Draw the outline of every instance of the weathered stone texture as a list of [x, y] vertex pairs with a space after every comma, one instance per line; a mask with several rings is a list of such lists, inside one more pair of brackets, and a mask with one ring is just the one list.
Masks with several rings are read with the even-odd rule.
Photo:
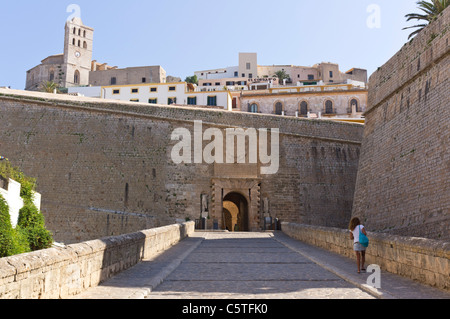
[[[251, 207], [250, 217], [251, 230], [259, 230], [262, 223], [259, 210], [262, 197], [270, 198], [270, 216], [283, 220], [330, 226], [345, 226], [350, 216], [363, 129], [361, 125], [267, 115], [157, 106], [7, 90], [0, 90], [0, 116], [3, 124], [0, 128], [1, 152], [28, 174], [38, 179], [38, 190], [42, 195], [42, 209], [49, 229], [55, 233], [55, 239], [67, 243], [79, 242], [109, 236], [132, 232], [173, 223], [177, 219], [200, 219], [202, 193], [210, 196], [210, 206], [214, 208], [214, 201], [220, 204], [221, 199], [213, 195], [213, 179], [218, 178], [243, 185], [253, 182], [260, 184], [249, 195], [249, 190], [241, 189]], [[227, 171], [230, 175], [218, 176], [214, 164], [175, 164], [171, 158], [171, 149], [179, 142], [171, 140], [171, 134], [177, 128], [188, 128], [193, 135], [194, 120], [203, 121], [203, 129], [218, 128], [225, 132], [225, 128], [280, 128], [280, 170], [276, 175], [259, 175], [259, 166], [255, 176], [244, 170], [239, 178], [229, 178], [241, 168], [238, 164]], [[212, 212], [209, 220], [210, 228], [214, 219], [222, 220], [222, 212], [220, 208]], [[204, 147], [211, 141], [204, 141]]]
[[174, 245], [194, 232], [194, 222], [189, 222], [184, 224], [171, 225], [115, 237], [110, 237], [97, 240], [70, 245], [63, 248], [53, 248], [25, 254], [0, 259], [0, 299], [66, 299], [98, 285], [108, 279], [146, 259], [152, 258]]
[[406, 44], [396, 55], [371, 76], [369, 94], [369, 109], [366, 113], [366, 123], [352, 215], [361, 217], [369, 230], [387, 232], [400, 235], [450, 240], [450, 153], [447, 148], [450, 138], [450, 89], [449, 75], [450, 71], [449, 43], [450, 27], [450, 9], [447, 9], [436, 21], [432, 23], [410, 42]]
[[[446, 290], [450, 290], [450, 274], [449, 270], [450, 246], [448, 242], [422, 238], [405, 237], [381, 233], [368, 232], [368, 236], [370, 240], [370, 245], [366, 252], [366, 266], [372, 264], [379, 265], [382, 270], [418, 281], [422, 283]], [[346, 256], [350, 258], [355, 258], [355, 254], [353, 250], [353, 240], [350, 239], [349, 231], [345, 229], [321, 227], [291, 223], [282, 223], [282, 231], [291, 237], [321, 248]]]

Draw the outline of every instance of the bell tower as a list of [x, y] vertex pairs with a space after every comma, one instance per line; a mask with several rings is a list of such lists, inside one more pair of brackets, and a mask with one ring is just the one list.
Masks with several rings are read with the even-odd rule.
[[65, 28], [64, 56], [63, 79], [66, 80], [62, 82], [62, 87], [87, 86], [89, 83], [89, 73], [91, 69], [93, 46], [93, 39], [94, 29], [91, 28], [84, 25], [82, 21], [79, 17], [75, 17], [71, 21], [67, 21]]

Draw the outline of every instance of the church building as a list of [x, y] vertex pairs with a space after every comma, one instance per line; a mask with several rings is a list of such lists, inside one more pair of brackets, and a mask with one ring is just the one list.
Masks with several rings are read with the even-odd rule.
[[166, 83], [166, 71], [160, 66], [148, 66], [136, 68], [127, 68], [121, 69], [100, 63], [92, 59], [93, 55], [93, 49], [94, 29], [83, 24], [81, 18], [75, 17], [71, 21], [67, 21], [65, 26], [64, 49], [64, 53], [50, 56], [41, 61], [41, 64], [27, 71], [25, 90], [34, 91], [38, 91], [43, 83], [50, 81], [56, 83], [61, 88], [78, 87], [95, 85], [125, 85], [150, 82], [157, 83]]

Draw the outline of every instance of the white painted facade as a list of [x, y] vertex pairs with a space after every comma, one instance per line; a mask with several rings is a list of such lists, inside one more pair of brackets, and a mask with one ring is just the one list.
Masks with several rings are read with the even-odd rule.
[[68, 90], [68, 94], [71, 95], [81, 96], [88, 97], [96, 98], [100, 98], [102, 93], [101, 91], [101, 87], [97, 86], [95, 87], [69, 87]]
[[232, 98], [229, 91], [202, 92], [197, 87], [193, 90], [188, 90], [187, 82], [178, 82], [176, 83], [154, 83], [133, 85], [115, 86], [109, 86], [101, 87], [101, 97], [107, 99], [145, 103], [149, 104], [168, 105], [205, 106], [217, 107], [232, 111]]
[[[9, 207], [9, 210], [11, 221], [13, 228], [17, 226], [19, 214], [20, 209], [24, 207], [24, 202], [20, 195], [21, 188], [21, 184], [9, 178], [7, 189], [0, 188], [0, 195], [2, 195]], [[40, 212], [41, 200], [41, 194], [34, 192], [33, 195], [33, 202]]]

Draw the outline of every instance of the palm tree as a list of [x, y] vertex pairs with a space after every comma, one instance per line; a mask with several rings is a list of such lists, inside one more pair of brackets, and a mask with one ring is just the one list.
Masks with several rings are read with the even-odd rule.
[[444, 11], [450, 3], [450, 0], [431, 0], [431, 2], [427, 1], [417, 1], [418, 8], [424, 12], [424, 14], [414, 13], [408, 14], [406, 15], [407, 21], [409, 21], [414, 19], [425, 22], [424, 23], [408, 27], [403, 28], [403, 30], [413, 28], [419, 28], [409, 35], [408, 40], [417, 34], [430, 23], [436, 19], [440, 13]]
[[40, 91], [43, 92], [50, 93], [54, 93], [55, 89], [58, 92], [59, 85], [56, 83], [52, 81], [46, 81], [42, 83], [40, 87]]
[[283, 80], [285, 79], [289, 79], [289, 75], [283, 70], [280, 70], [275, 73], [274, 77], [277, 77], [279, 79], [279, 83], [280, 85], [283, 84]]

